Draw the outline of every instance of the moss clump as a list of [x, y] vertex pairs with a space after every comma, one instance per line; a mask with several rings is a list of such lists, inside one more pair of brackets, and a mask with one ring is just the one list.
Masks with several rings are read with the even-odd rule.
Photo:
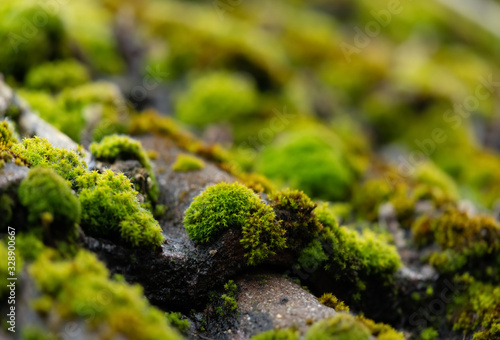
[[437, 339], [439, 334], [438, 333], [434, 328], [430, 327], [423, 330], [420, 335], [420, 339], [423, 340], [433, 340]]
[[441, 250], [434, 252], [429, 259], [430, 263], [443, 273], [449, 273], [461, 270], [469, 270], [481, 276], [489, 265], [490, 270], [489, 274], [497, 275], [499, 270], [492, 270], [499, 265], [500, 235], [500, 225], [492, 217], [482, 216], [469, 217], [466, 213], [451, 209], [435, 219], [422, 218], [415, 222], [412, 229], [415, 241], [422, 245], [437, 244]]
[[324, 227], [320, 232], [319, 238], [312, 241], [300, 254], [298, 265], [310, 274], [318, 273], [320, 279], [328, 278], [328, 284], [335, 288], [336, 294], [351, 305], [359, 306], [372, 297], [375, 291], [391, 290], [394, 282], [394, 274], [401, 265], [401, 260], [395, 247], [388, 244], [386, 239], [370, 230], [364, 230], [361, 234], [346, 227], [338, 227], [335, 217], [327, 210], [323, 210], [319, 216]]
[[348, 314], [343, 313], [339, 313], [333, 317], [321, 320], [314, 324], [305, 335], [305, 340], [321, 340], [325, 339], [338, 340], [370, 340], [370, 330], [360, 322], [356, 320], [356, 318]]
[[271, 205], [276, 214], [281, 226], [286, 232], [285, 236], [287, 239], [287, 247], [296, 250], [300, 250], [305, 245], [309, 243], [317, 234], [321, 227], [313, 211], [317, 205], [306, 195], [302, 191], [286, 189], [288, 190], [271, 193], [269, 197], [271, 200]]
[[35, 136], [34, 138], [24, 139], [22, 144], [16, 144], [12, 146], [12, 150], [18, 154], [22, 154], [26, 159], [30, 166], [39, 166], [52, 168], [55, 172], [73, 185], [75, 184], [76, 178], [84, 173], [87, 167], [85, 161], [75, 152], [54, 147], [45, 139]]
[[366, 318], [362, 316], [356, 316], [357, 321], [361, 322], [365, 326], [368, 328], [372, 336], [375, 336], [377, 340], [405, 340], [404, 335], [400, 332], [398, 332], [390, 326], [382, 323], [376, 323], [372, 320]]
[[251, 340], [299, 340], [299, 331], [296, 329], [290, 328], [286, 328], [288, 329], [282, 329], [270, 330], [256, 335], [251, 338]]
[[233, 119], [243, 117], [253, 112], [256, 106], [257, 94], [256, 90], [250, 80], [240, 75], [223, 72], [216, 72], [207, 74], [190, 82], [189, 89], [178, 98], [176, 105], [176, 113], [179, 120], [192, 125], [203, 126], [216, 122], [223, 121], [230, 121]]
[[[53, 251], [47, 249], [29, 268], [29, 272], [42, 296], [31, 302], [36, 311], [43, 316], [55, 312], [59, 319], [66, 320], [83, 319], [85, 327], [98, 338], [111, 338], [124, 337], [132, 339], [181, 339], [178, 333], [169, 327], [162, 312], [151, 306], [143, 295], [142, 288], [138, 285], [131, 286], [125, 283], [109, 280], [109, 273], [104, 264], [98, 261], [95, 255], [83, 250], [79, 251], [74, 259], [63, 261], [57, 260]], [[103, 292], [106, 299], [98, 298], [103, 296]]]
[[142, 208], [136, 196], [137, 192], [133, 190], [130, 181], [122, 174], [115, 174], [110, 170], [106, 170], [101, 174], [94, 172], [89, 172], [77, 178], [77, 188], [82, 208], [82, 227], [91, 235], [110, 238], [116, 240], [122, 240], [127, 244], [135, 247], [139, 246], [156, 248], [161, 246], [162, 240], [161, 228], [150, 212]]
[[27, 208], [28, 214], [28, 222], [34, 226], [42, 226], [45, 238], [54, 239], [74, 239], [76, 232], [76, 224], [80, 222], [81, 212], [80, 202], [74, 194], [66, 181], [49, 168], [39, 167], [31, 168], [26, 178], [21, 183], [18, 191], [20, 203]]
[[237, 300], [236, 302], [237, 286], [233, 280], [229, 280], [224, 286], [224, 292], [217, 301], [211, 301], [216, 305], [215, 308], [216, 313], [220, 316], [234, 315], [237, 309]]
[[343, 311], [348, 312], [349, 310], [349, 306], [348, 306], [342, 301], [337, 298], [337, 297], [330, 293], [324, 293], [318, 300], [319, 302], [328, 307], [332, 308], [336, 311]]
[[186, 154], [179, 154], [177, 157], [176, 162], [172, 165], [172, 169], [177, 172], [186, 172], [199, 170], [204, 168], [205, 164], [202, 160], [196, 157]]
[[12, 147], [18, 142], [16, 137], [14, 136], [10, 126], [7, 121], [2, 121], [0, 124], [0, 170], [7, 162], [13, 162], [18, 165], [23, 166], [27, 166], [29, 163], [27, 159], [20, 153], [13, 150]]
[[190, 238], [199, 243], [209, 243], [229, 228], [236, 228], [242, 231], [241, 243], [247, 251], [248, 264], [256, 264], [285, 246], [284, 232], [279, 226], [274, 213], [270, 207], [263, 203], [255, 193], [241, 184], [235, 183], [231, 184], [225, 183], [220, 183], [209, 187], [194, 199], [190, 206], [185, 212], [184, 225]]
[[262, 175], [254, 173], [242, 173], [237, 176], [239, 181], [243, 184], [257, 193], [261, 193], [264, 192], [268, 194], [278, 190], [277, 188], [269, 179]]
[[170, 325], [171, 326], [175, 328], [180, 332], [184, 334], [188, 331], [190, 326], [190, 322], [186, 319], [184, 319], [181, 313], [177, 312], [171, 312], [169, 313], [165, 313], [165, 317]]
[[463, 332], [464, 336], [474, 334], [472, 339], [477, 340], [499, 339], [500, 335], [500, 287], [487, 283], [477, 281], [467, 274], [465, 274], [455, 279], [456, 283], [464, 287], [464, 292], [455, 297], [451, 307], [448, 312], [448, 319], [453, 325], [454, 330]]
[[45, 90], [53, 93], [58, 92], [68, 87], [73, 87], [87, 83], [90, 79], [90, 75], [83, 65], [74, 60], [63, 60], [65, 61], [60, 61], [45, 63], [31, 69], [26, 78], [26, 86], [31, 89], [38, 90]]
[[257, 171], [272, 179], [285, 184], [293, 188], [299, 188], [312, 197], [327, 200], [338, 200], [346, 197], [352, 184], [354, 177], [349, 165], [338, 147], [323, 138], [316, 132], [306, 132], [289, 133], [283, 136], [273, 144], [265, 148], [260, 155], [256, 165]]
[[118, 159], [129, 160], [131, 159], [136, 160], [147, 170], [151, 180], [150, 186], [148, 192], [148, 197], [154, 202], [158, 201], [159, 193], [159, 189], [152, 166], [151, 162], [146, 152], [142, 147], [141, 143], [127, 136], [114, 135], [105, 137], [100, 143], [92, 143], [90, 146], [91, 153], [99, 160], [110, 162], [113, 162]]
[[66, 55], [68, 48], [66, 35], [61, 18], [52, 11], [46, 9], [35, 2], [25, 1], [21, 4], [15, 0], [4, 0], [0, 5], [0, 43], [3, 47], [0, 51], [0, 73], [22, 79], [29, 69], [48, 60], [60, 58]]

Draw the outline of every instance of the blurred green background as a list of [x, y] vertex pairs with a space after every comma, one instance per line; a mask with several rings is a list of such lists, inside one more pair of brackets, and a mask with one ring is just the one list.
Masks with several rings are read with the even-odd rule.
[[500, 47], [495, 14], [500, 12], [498, 3], [491, 1], [410, 1], [348, 0], [280, 1], [219, 0], [210, 1], [124, 0], [50, 1], [4, 0], [0, 3], [0, 73], [39, 114], [78, 142], [85, 145], [112, 133], [128, 132], [127, 118], [152, 108], [164, 115], [172, 117], [208, 143], [219, 143], [229, 151], [232, 166], [247, 172], [257, 172], [268, 177], [277, 185], [298, 188], [317, 199], [350, 203], [352, 209], [365, 217], [373, 220], [377, 201], [393, 198], [401, 217], [412, 200], [429, 199], [435, 203], [458, 198], [469, 200], [482, 209], [495, 209], [500, 197], [500, 116], [498, 110], [500, 76], [498, 68]]

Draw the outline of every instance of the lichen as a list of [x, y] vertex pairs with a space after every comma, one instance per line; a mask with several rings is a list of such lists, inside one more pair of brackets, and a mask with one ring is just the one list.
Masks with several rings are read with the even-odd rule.
[[209, 243], [229, 228], [235, 228], [242, 231], [241, 245], [246, 249], [246, 256], [249, 264], [256, 264], [285, 246], [284, 232], [280, 227], [272, 209], [263, 202], [254, 192], [242, 185], [237, 183], [230, 184], [226, 183], [221, 183], [209, 187], [194, 199], [190, 206], [185, 212], [184, 225], [190, 238], [199, 243]]
[[76, 224], [80, 223], [81, 211], [80, 202], [73, 192], [67, 182], [52, 169], [39, 166], [30, 169], [27, 176], [21, 183], [18, 191], [20, 203], [26, 207], [28, 214], [27, 218], [32, 227], [42, 227], [44, 239], [56, 239], [71, 240], [75, 238], [76, 232]]
[[58, 260], [56, 254], [48, 248], [39, 257], [28, 269], [41, 295], [33, 300], [32, 304], [37, 312], [44, 318], [50, 313], [55, 313], [60, 320], [69, 320], [81, 319], [84, 323], [85, 327], [97, 337], [104, 338], [124, 337], [134, 339], [181, 339], [180, 335], [169, 326], [162, 312], [151, 306], [143, 295], [143, 289], [138, 285], [131, 285], [109, 279], [109, 272], [103, 264], [97, 260], [96, 256], [84, 250], [80, 250], [72, 260]]
[[98, 143], [92, 143], [90, 146], [91, 153], [99, 160], [106, 161], [112, 163], [118, 159], [125, 160], [130, 160], [128, 159], [136, 160], [147, 170], [151, 180], [151, 185], [147, 193], [149, 198], [154, 202], [158, 201], [159, 193], [159, 189], [155, 174], [150, 160], [146, 152], [139, 141], [133, 139], [127, 136], [112, 135], [104, 138]]
[[205, 164], [202, 160], [196, 157], [186, 154], [179, 154], [175, 162], [172, 166], [172, 169], [177, 172], [186, 172], [199, 170], [204, 168]]
[[124, 241], [128, 246], [157, 248], [161, 245], [163, 237], [161, 233], [161, 228], [150, 212], [141, 207], [131, 183], [122, 173], [115, 174], [110, 170], [106, 170], [101, 174], [94, 172], [87, 172], [76, 179], [76, 185], [82, 207], [82, 228], [91, 235], [109, 238], [116, 241]]

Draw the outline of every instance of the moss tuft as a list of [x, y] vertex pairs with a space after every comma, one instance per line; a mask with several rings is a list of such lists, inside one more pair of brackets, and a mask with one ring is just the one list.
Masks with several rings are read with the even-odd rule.
[[290, 328], [286, 328], [288, 329], [280, 329], [270, 330], [256, 335], [251, 338], [251, 340], [299, 340], [299, 331], [296, 329]]
[[336, 340], [370, 340], [370, 330], [360, 322], [356, 320], [356, 318], [348, 314], [343, 313], [339, 313], [333, 317], [321, 320], [314, 324], [305, 335], [305, 340], [321, 340], [325, 339]]
[[115, 174], [110, 170], [106, 170], [101, 174], [94, 172], [89, 172], [77, 178], [77, 187], [83, 211], [82, 216], [82, 227], [91, 235], [110, 238], [116, 240], [123, 240], [126, 244], [136, 247], [140, 246], [157, 248], [162, 242], [161, 228], [150, 212], [141, 207], [131, 183], [123, 174]]
[[12, 150], [17, 153], [23, 155], [31, 166], [39, 166], [52, 168], [55, 172], [73, 185], [74, 185], [77, 177], [81, 175], [86, 171], [87, 167], [85, 162], [80, 155], [72, 151], [51, 146], [49, 142], [45, 139], [35, 136], [34, 138], [24, 139], [22, 144], [16, 144], [12, 146]]
[[148, 191], [148, 197], [154, 202], [158, 201], [159, 193], [159, 189], [152, 166], [151, 162], [146, 152], [142, 147], [141, 143], [127, 136], [112, 135], [104, 138], [98, 143], [92, 143], [90, 146], [90, 151], [97, 159], [102, 161], [113, 162], [118, 159], [127, 160], [136, 160], [147, 170], [151, 180], [151, 186]]
[[190, 326], [190, 322], [186, 319], [184, 319], [181, 313], [177, 312], [172, 312], [168, 313], [164, 313], [167, 320], [170, 325], [171, 326], [175, 328], [180, 332], [184, 334], [188, 331]]
[[185, 212], [184, 225], [190, 238], [199, 243], [209, 243], [229, 228], [236, 228], [242, 230], [242, 237], [241, 242], [243, 246], [247, 250], [246, 254], [249, 264], [256, 264], [285, 246], [285, 240], [283, 233], [276, 220], [275, 215], [271, 208], [262, 202], [254, 192], [242, 185], [237, 183], [230, 184], [226, 183], [220, 183], [206, 189], [194, 199], [190, 206]]
[[26, 86], [31, 89], [49, 91], [54, 93], [62, 90], [68, 87], [73, 87], [84, 84], [90, 80], [90, 75], [83, 65], [74, 60], [63, 60], [65, 61], [60, 61], [45, 63], [31, 69], [26, 78]]
[[36, 227], [43, 227], [44, 238], [51, 239], [74, 239], [76, 232], [76, 224], [80, 222], [81, 210], [80, 202], [74, 194], [66, 181], [49, 168], [39, 167], [30, 169], [26, 178], [21, 183], [18, 191], [20, 203], [27, 208], [28, 214], [28, 222]]
[[57, 315], [60, 319], [68, 321], [83, 317], [85, 327], [98, 338], [112, 338], [123, 337], [133, 339], [181, 339], [180, 335], [176, 331], [169, 327], [163, 313], [150, 305], [143, 295], [142, 288], [138, 285], [131, 286], [125, 283], [109, 280], [109, 273], [104, 264], [98, 261], [95, 255], [83, 250], [79, 251], [74, 259], [63, 261], [57, 259], [54, 252], [46, 249], [41, 255], [29, 268], [29, 272], [41, 294], [32, 304], [37, 312], [43, 316], [50, 313]]
[[316, 205], [310, 198], [301, 191], [288, 189], [284, 191], [275, 192], [269, 195], [271, 201], [271, 205], [276, 214], [281, 226], [286, 232], [285, 236], [287, 239], [287, 247], [296, 250], [300, 250], [316, 236], [321, 227], [314, 212]]
[[349, 306], [348, 306], [342, 301], [337, 298], [337, 297], [330, 293], [324, 293], [318, 300], [319, 302], [328, 307], [332, 308], [336, 311], [343, 311], [348, 312], [349, 310]]
[[29, 162], [22, 154], [13, 150], [12, 148], [18, 141], [14, 135], [8, 122], [3, 120], [0, 124], [0, 170], [7, 162], [13, 162], [18, 165], [27, 166]]
[[177, 172], [186, 172], [199, 170], [204, 168], [205, 164], [202, 160], [196, 157], [186, 154], [179, 154], [177, 157], [176, 162], [172, 165], [172, 169]]
[[189, 89], [178, 97], [176, 108], [177, 117], [183, 122], [199, 126], [203, 126], [220, 121], [226, 121], [244, 116], [252, 113], [256, 105], [257, 92], [252, 83], [249, 79], [240, 75], [223, 72], [213, 72], [193, 80], [189, 85]]

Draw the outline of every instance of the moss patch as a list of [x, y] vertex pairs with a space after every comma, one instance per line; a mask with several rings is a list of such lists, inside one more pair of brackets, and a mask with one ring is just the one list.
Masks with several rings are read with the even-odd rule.
[[186, 172], [199, 170], [204, 168], [205, 164], [202, 160], [196, 157], [186, 154], [179, 154], [177, 157], [176, 162], [172, 165], [172, 169], [177, 172]]
[[247, 251], [248, 264], [256, 264], [285, 246], [285, 239], [282, 230], [279, 226], [274, 213], [270, 207], [263, 203], [255, 193], [241, 184], [235, 183], [231, 184], [221, 183], [209, 187], [196, 197], [185, 213], [184, 225], [190, 238], [199, 243], [209, 243], [229, 228], [236, 228], [242, 231], [241, 243]]

